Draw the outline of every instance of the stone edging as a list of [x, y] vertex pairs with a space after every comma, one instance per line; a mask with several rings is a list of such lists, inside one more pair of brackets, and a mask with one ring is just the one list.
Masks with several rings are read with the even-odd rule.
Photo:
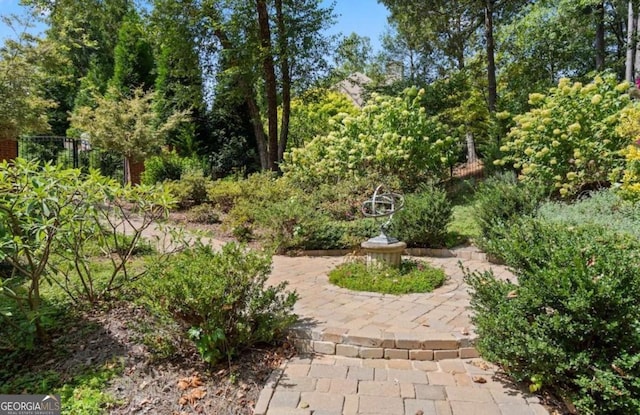
[[371, 359], [397, 359], [426, 361], [462, 358], [463, 359], [480, 357], [474, 346], [475, 336], [457, 335], [445, 333], [432, 335], [427, 338], [422, 338], [410, 333], [382, 333], [378, 334], [361, 331], [351, 331], [327, 328], [323, 329], [314, 329], [298, 325], [289, 332], [294, 345], [300, 353], [314, 353]]
[[[483, 261], [502, 265], [501, 261], [487, 254], [476, 249], [472, 249], [456, 248], [452, 249], [442, 248], [405, 248], [404, 254], [412, 256], [426, 256], [444, 258], [451, 258], [456, 257], [464, 259]], [[361, 249], [340, 249], [338, 250], [314, 250], [298, 251], [292, 254], [294, 256], [308, 256], [312, 257], [321, 256], [335, 256], [358, 255], [362, 255]]]

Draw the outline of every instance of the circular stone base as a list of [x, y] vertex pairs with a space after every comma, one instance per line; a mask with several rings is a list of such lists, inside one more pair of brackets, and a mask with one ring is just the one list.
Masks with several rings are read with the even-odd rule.
[[398, 242], [390, 244], [384, 244], [366, 241], [361, 244], [362, 249], [367, 255], [367, 266], [377, 265], [399, 266], [401, 262], [401, 256], [406, 247], [406, 242]]

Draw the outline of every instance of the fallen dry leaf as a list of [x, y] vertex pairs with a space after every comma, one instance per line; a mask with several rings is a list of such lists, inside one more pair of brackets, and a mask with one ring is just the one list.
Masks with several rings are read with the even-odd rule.
[[473, 382], [483, 384], [487, 383], [487, 381], [484, 377], [480, 376], [473, 376], [472, 379]]
[[190, 392], [192, 397], [199, 400], [200, 399], [204, 398], [207, 392], [202, 388], [197, 388]]
[[196, 373], [191, 379], [191, 386], [194, 387], [198, 387], [204, 385], [204, 382], [200, 379], [198, 375]]
[[191, 384], [190, 379], [188, 378], [183, 378], [178, 381], [178, 388], [183, 391], [189, 388]]
[[198, 375], [196, 374], [191, 377], [187, 378], [182, 378], [178, 381], [178, 385], [179, 389], [183, 391], [187, 389], [192, 388], [198, 387], [204, 385], [204, 382], [200, 379]]
[[203, 389], [198, 387], [198, 388], [190, 390], [190, 391], [182, 395], [179, 400], [179, 404], [183, 406], [187, 404], [194, 405], [196, 401], [202, 399], [208, 393]]
[[518, 294], [516, 290], [512, 290], [514, 291], [510, 291], [507, 295], [507, 298], [510, 299], [516, 298], [518, 295]]
[[486, 371], [490, 370], [490, 368], [489, 364], [483, 361], [479, 360], [477, 361], [468, 361], [466, 362], [481, 369]]

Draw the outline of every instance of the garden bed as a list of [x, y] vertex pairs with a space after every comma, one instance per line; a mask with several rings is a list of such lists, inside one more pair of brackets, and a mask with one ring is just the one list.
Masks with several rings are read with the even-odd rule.
[[50, 393], [52, 389], [63, 396], [63, 413], [99, 413], [106, 411], [111, 414], [148, 413], [165, 413], [250, 414], [260, 392], [273, 369], [279, 366], [283, 359], [294, 352], [287, 344], [281, 347], [255, 348], [248, 350], [230, 364], [224, 363], [211, 367], [207, 366], [190, 343], [182, 344], [177, 352], [169, 358], [158, 359], [141, 340], [153, 335], [144, 328], [151, 325], [150, 316], [142, 309], [120, 301], [109, 310], [68, 316], [65, 324], [52, 333], [53, 347], [7, 354], [2, 359], [1, 393]]

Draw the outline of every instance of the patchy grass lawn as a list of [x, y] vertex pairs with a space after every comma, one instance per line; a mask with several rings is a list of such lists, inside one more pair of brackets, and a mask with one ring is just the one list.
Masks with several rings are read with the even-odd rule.
[[473, 240], [481, 236], [480, 228], [475, 220], [474, 211], [474, 206], [473, 202], [466, 202], [466, 203], [454, 206], [453, 208], [452, 219], [447, 228], [448, 234], [447, 246], [452, 247], [473, 241]]
[[446, 278], [444, 271], [433, 267], [423, 261], [403, 260], [400, 267], [368, 267], [364, 261], [358, 260], [340, 265], [329, 273], [330, 282], [343, 288], [358, 291], [376, 292], [390, 294], [424, 293], [432, 291], [443, 284]]

